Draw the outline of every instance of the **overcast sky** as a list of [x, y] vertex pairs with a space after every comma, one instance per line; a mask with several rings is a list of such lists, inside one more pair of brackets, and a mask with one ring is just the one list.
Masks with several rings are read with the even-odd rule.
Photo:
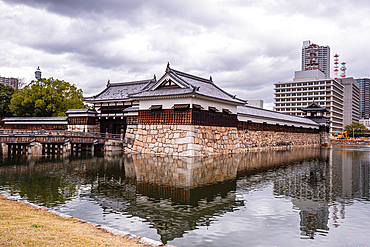
[[292, 80], [294, 71], [301, 69], [301, 49], [303, 40], [309, 40], [320, 45], [330, 45], [331, 55], [340, 54], [340, 61], [347, 61], [347, 75], [357, 78], [369, 77], [370, 51], [370, 1], [364, 0], [341, 1], [320, 0], [203, 0], [52, 0], [0, 0], [0, 75], [7, 77], [21, 77], [28, 83], [33, 79], [36, 68], [40, 66], [44, 78], [52, 77], [70, 82], [83, 90], [85, 96], [96, 94], [105, 88], [108, 78], [112, 82], [120, 82], [152, 78], [155, 73], [158, 79], [164, 74], [167, 62], [175, 69], [206, 78], [212, 76], [215, 83], [228, 92], [244, 99], [264, 99], [265, 108], [272, 109], [274, 82]]

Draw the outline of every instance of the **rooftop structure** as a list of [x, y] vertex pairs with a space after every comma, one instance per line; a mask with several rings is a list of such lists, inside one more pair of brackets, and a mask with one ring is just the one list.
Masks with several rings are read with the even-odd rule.
[[339, 56], [341, 55], [335, 54], [334, 57], [334, 79], [338, 79], [339, 67]]
[[248, 100], [247, 103], [248, 106], [252, 106], [255, 107], [264, 109], [263, 108], [263, 100]]
[[36, 72], [35, 70], [35, 77], [36, 79], [40, 79], [42, 75], [41, 71], [38, 65]]
[[339, 77], [344, 78], [346, 77], [346, 70], [347, 70], [346, 66], [346, 62], [342, 62], [341, 65], [341, 70], [340, 68], [341, 72], [341, 76]]
[[325, 125], [329, 124], [329, 119], [325, 118], [324, 116], [326, 112], [330, 112], [324, 107], [323, 107], [315, 102], [310, 103], [308, 106], [301, 109], [304, 113], [305, 112], [306, 117], [312, 120], [321, 125], [327, 126]]

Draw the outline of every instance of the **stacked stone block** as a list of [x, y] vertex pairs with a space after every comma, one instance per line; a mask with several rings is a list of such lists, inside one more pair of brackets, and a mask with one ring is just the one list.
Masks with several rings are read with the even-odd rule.
[[125, 137], [127, 145], [125, 149], [125, 153], [141, 153], [161, 155], [188, 156], [197, 156], [240, 153], [270, 149], [285, 149], [295, 147], [303, 147], [320, 145], [320, 134], [306, 133], [294, 133], [267, 131], [261, 131], [239, 130], [235, 127], [224, 127], [191, 125], [128, 125]]

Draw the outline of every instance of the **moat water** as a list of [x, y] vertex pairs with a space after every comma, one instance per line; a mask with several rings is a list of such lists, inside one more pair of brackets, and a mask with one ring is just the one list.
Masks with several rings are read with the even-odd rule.
[[355, 246], [370, 246], [370, 199], [369, 192], [370, 146], [334, 146], [330, 148], [318, 148], [296, 149], [288, 151], [273, 151], [202, 158], [184, 158], [154, 157], [138, 155], [130, 156], [114, 156], [92, 155], [45, 157], [31, 157], [19, 156], [0, 159], [0, 193], [12, 195], [84, 220], [101, 224], [134, 234], [177, 246]]

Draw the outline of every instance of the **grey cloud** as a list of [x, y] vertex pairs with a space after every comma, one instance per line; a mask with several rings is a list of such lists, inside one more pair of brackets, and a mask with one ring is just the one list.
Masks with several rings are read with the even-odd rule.
[[115, 1], [87, 0], [81, 0], [77, 1], [73, 0], [3, 0], [3, 1], [13, 5], [18, 4], [22, 4], [33, 8], [42, 9], [62, 15], [71, 17], [78, 18], [87, 14], [101, 14], [121, 16], [134, 15], [135, 11], [141, 8], [144, 2], [142, 1], [133, 1], [129, 0]]
[[[63, 63], [67, 69], [59, 75], [74, 83], [82, 85], [85, 93], [95, 94], [104, 87], [108, 78], [115, 81], [124, 81], [150, 78], [156, 73], [158, 78], [163, 74], [167, 62], [171, 62], [171, 67], [206, 78], [212, 75], [215, 83], [227, 91], [231, 91], [243, 98], [261, 98], [271, 103], [273, 82], [292, 80], [294, 70], [300, 70], [300, 50], [303, 40], [309, 39], [321, 45], [327, 44], [339, 48], [334, 51], [343, 54], [343, 58], [348, 61], [348, 74], [358, 75], [366, 73], [366, 65], [369, 59], [357, 58], [365, 53], [359, 46], [368, 47], [358, 39], [352, 40], [360, 33], [366, 35], [362, 39], [367, 39], [366, 30], [353, 32], [350, 36], [343, 27], [357, 27], [361, 30], [369, 25], [353, 21], [343, 24], [342, 16], [345, 20], [360, 18], [346, 12], [346, 8], [340, 9], [346, 3], [351, 10], [366, 11], [370, 5], [365, 1], [353, 1], [349, 3], [342, 0], [327, 4], [320, 0], [304, 1], [289, 0], [271, 1], [238, 0], [230, 1], [178, 1], [158, 0], [148, 1], [126, 0], [122, 1], [104, 0], [0, 0], [0, 4], [16, 7], [14, 13], [0, 20], [0, 27], [8, 40], [0, 39], [0, 44], [11, 43], [8, 47], [17, 47], [9, 52], [2, 52], [2, 67], [17, 67], [19, 58], [24, 58], [21, 63], [30, 64], [36, 60], [28, 59], [37, 53], [48, 58], [47, 64], [50, 74], [57, 73], [51, 70], [59, 67], [59, 63]], [[349, 46], [353, 42], [353, 49], [347, 51], [348, 56], [343, 50], [345, 45]], [[321, 25], [310, 28], [310, 20]], [[32, 50], [20, 57], [18, 47], [22, 52]], [[35, 8], [40, 16], [31, 16]], [[68, 72], [72, 67], [80, 69]], [[16, 14], [18, 9], [25, 12]]]
[[103, 15], [108, 18], [124, 20], [134, 24], [144, 24], [147, 19], [146, 14], [152, 14], [160, 18], [166, 17], [184, 19], [190, 22], [195, 22], [207, 26], [216, 26], [220, 19], [230, 18], [220, 9], [217, 10], [212, 3], [192, 0], [188, 1], [145, 0], [140, 1], [134, 0], [70, 0], [2, 0], [5, 2], [13, 5], [22, 4], [33, 8], [46, 10], [57, 14], [74, 18], [95, 18], [96, 15]]

